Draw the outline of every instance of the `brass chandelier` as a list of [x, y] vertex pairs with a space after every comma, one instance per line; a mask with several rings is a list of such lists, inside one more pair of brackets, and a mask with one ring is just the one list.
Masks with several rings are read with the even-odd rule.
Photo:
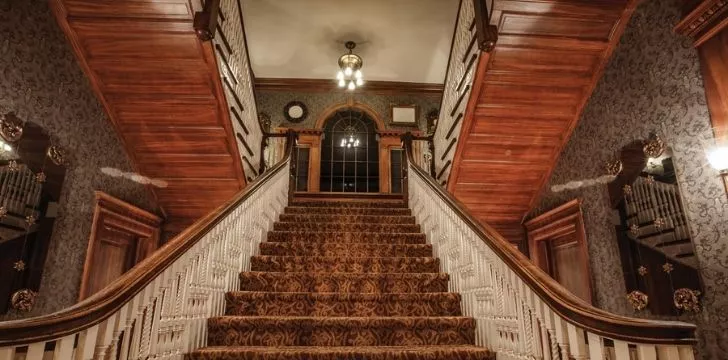
[[362, 59], [360, 56], [353, 53], [353, 49], [356, 47], [356, 43], [352, 41], [347, 41], [344, 46], [348, 49], [348, 53], [342, 54], [338, 60], [339, 70], [336, 76], [339, 88], [346, 88], [351, 91], [364, 84], [363, 78], [361, 70], [363, 63]]

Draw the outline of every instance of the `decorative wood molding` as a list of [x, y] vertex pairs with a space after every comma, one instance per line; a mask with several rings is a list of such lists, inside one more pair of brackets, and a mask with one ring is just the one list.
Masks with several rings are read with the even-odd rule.
[[728, 1], [724, 0], [704, 0], [682, 18], [680, 22], [675, 26], [674, 30], [679, 34], [694, 38], [693, 46], [698, 47], [719, 32], [728, 25]]
[[389, 81], [368, 81], [362, 86], [353, 91], [347, 90], [342, 90], [334, 80], [322, 79], [269, 78], [255, 78], [255, 87], [256, 91], [288, 91], [311, 92], [328, 92], [335, 91], [355, 93], [360, 93], [386, 95], [422, 95], [441, 96], [444, 88], [444, 84], [399, 82]]
[[315, 123], [315, 129], [323, 130], [326, 121], [330, 119], [331, 116], [341, 109], [346, 109], [351, 108], [360, 110], [366, 113], [375, 123], [377, 131], [383, 131], [387, 129], [386, 125], [382, 119], [376, 111], [368, 105], [351, 100], [347, 101], [349, 102], [331, 105], [320, 114]]
[[593, 299], [593, 290], [586, 237], [580, 199], [574, 199], [560, 206], [524, 223], [527, 233], [529, 257], [535, 264], [548, 273], [553, 261], [548, 253], [543, 251], [541, 244], [571, 235], [579, 248], [580, 256], [577, 266], [585, 275], [583, 285], [587, 291], [585, 301], [592, 303]]
[[100, 233], [104, 230], [115, 231], [135, 238], [136, 257], [132, 260], [134, 264], [138, 263], [155, 251], [159, 246], [161, 218], [153, 214], [100, 191], [95, 191], [95, 207], [91, 232], [87, 249], [79, 296], [79, 301], [92, 295], [92, 278], [107, 259], [95, 259], [96, 251], [100, 245], [101, 238]]

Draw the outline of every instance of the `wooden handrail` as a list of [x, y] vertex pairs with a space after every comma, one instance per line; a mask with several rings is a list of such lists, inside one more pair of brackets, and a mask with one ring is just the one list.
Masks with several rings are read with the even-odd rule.
[[250, 197], [286, 166], [294, 148], [296, 133], [290, 129], [287, 135], [288, 141], [283, 159], [262, 176], [250, 183], [230, 200], [217, 208], [175, 237], [151, 255], [96, 294], [73, 306], [52, 314], [26, 319], [0, 322], [0, 347], [13, 346], [57, 339], [64, 336], [74, 334], [100, 323], [113, 314], [149, 284], [170, 265], [194, 245], [236, 208]]
[[461, 202], [456, 199], [444, 189], [422, 169], [418, 166], [412, 157], [412, 134], [406, 134], [402, 137], [405, 156], [404, 167], [410, 162], [412, 171], [408, 171], [408, 176], [419, 176], [437, 196], [484, 242], [488, 245], [499, 258], [509, 266], [545, 304], [557, 314], [571, 323], [596, 334], [616, 340], [639, 343], [664, 344], [693, 344], [697, 342], [695, 334], [696, 326], [688, 323], [672, 321], [663, 321], [634, 318], [614, 314], [591, 306], [562, 286], [532, 262], [523, 254], [509, 245], [508, 241], [488, 225], [482, 223], [473, 217]]

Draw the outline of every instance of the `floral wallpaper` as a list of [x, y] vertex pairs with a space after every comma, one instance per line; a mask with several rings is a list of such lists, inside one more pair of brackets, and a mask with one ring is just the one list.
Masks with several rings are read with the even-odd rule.
[[606, 184], [555, 193], [550, 190], [551, 186], [571, 181], [591, 179], [604, 175], [604, 163], [616, 157], [620, 148], [634, 140], [646, 138], [651, 131], [660, 134], [673, 149], [679, 184], [686, 206], [704, 285], [703, 312], [694, 318], [686, 316], [680, 319], [698, 323], [701, 357], [707, 359], [724, 359], [728, 348], [728, 199], [717, 172], [708, 166], [700, 139], [710, 133], [711, 124], [705, 98], [698, 56], [689, 39], [676, 35], [672, 30], [681, 15], [681, 0], [645, 0], [635, 12], [604, 74], [585, 109], [579, 124], [563, 152], [537, 209], [532, 212], [534, 216], [573, 198], [582, 198], [586, 230], [597, 306], [614, 312], [628, 315], [653, 317], [643, 313], [635, 314], [625, 301], [625, 289], [614, 226], [616, 213], [610, 208]]
[[[14, 111], [20, 118], [40, 125], [66, 150], [70, 159], [61, 195], [58, 213], [45, 266], [37, 304], [29, 315], [38, 315], [53, 312], [74, 304], [77, 300], [93, 212], [93, 190], [100, 190], [148, 210], [156, 211], [157, 207], [151, 195], [144, 186], [123, 178], [113, 178], [100, 173], [100, 167], [110, 167], [131, 172], [130, 162], [113, 128], [75, 59], [70, 46], [56, 22], [46, 1], [25, 1], [1, 0], [0, 5], [0, 113]], [[20, 314], [11, 313], [1, 319], [20, 317]], [[3, 274], [7, 269], [0, 269]]]
[[[426, 115], [430, 110], [439, 108], [440, 102], [440, 95], [419, 96], [415, 95], [398, 95], [352, 94], [338, 91], [326, 92], [294, 92], [260, 91], [257, 94], [257, 104], [259, 112], [264, 112], [271, 116], [272, 127], [313, 128], [317, 120], [325, 110], [334, 105], [346, 103], [352, 95], [355, 102], [362, 103], [374, 109], [387, 126], [392, 129], [415, 130], [415, 127], [400, 127], [392, 125], [390, 105], [416, 104], [418, 108], [418, 129], [426, 132]], [[308, 109], [308, 117], [302, 123], [292, 123], [285, 120], [283, 111], [286, 104], [292, 101], [302, 101]]]

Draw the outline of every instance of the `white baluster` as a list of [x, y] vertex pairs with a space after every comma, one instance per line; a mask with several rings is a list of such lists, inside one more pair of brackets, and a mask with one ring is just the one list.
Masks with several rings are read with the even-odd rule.
[[2, 347], [4, 348], [0, 348], [0, 360], [12, 360], [14, 359], [15, 351], [15, 347]]
[[99, 325], [95, 325], [91, 327], [81, 332], [80, 331], [76, 353], [76, 360], [89, 360], [93, 359], [94, 352], [97, 341], [97, 338]]
[[654, 345], [650, 345], [638, 344], [637, 347], [638, 360], [657, 360], [657, 356], [655, 347]]
[[[73, 353], [74, 347], [74, 343], [76, 338], [76, 334], [72, 334], [64, 337], [56, 341], [53, 358], [55, 360], [60, 360], [71, 359]], [[0, 355], [0, 359], [2, 358]]]
[[605, 359], [605, 354], [604, 343], [603, 339], [598, 335], [591, 332], [587, 333], [588, 340], [589, 354], [589, 358], [592, 360], [600, 360]]
[[661, 345], [657, 347], [657, 355], [660, 360], [680, 360], [680, 354], [677, 346], [669, 345]]
[[614, 342], [615, 356], [616, 356], [615, 360], [629, 360], [631, 359], [630, 354], [629, 347], [628, 343], [624, 342], [625, 341], [614, 340]]

